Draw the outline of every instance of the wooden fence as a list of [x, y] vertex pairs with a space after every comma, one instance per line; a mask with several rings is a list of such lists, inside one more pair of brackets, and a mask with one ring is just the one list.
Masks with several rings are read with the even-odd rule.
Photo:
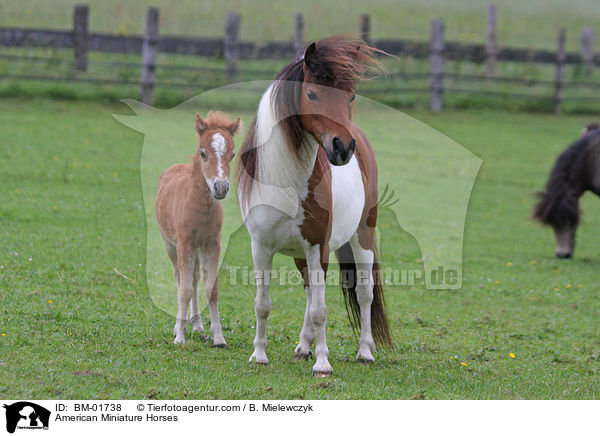
[[[225, 75], [232, 81], [238, 72], [238, 61], [245, 59], [286, 59], [294, 57], [304, 44], [304, 24], [302, 15], [296, 14], [293, 37], [289, 41], [253, 42], [239, 40], [242, 18], [238, 13], [228, 11], [225, 18], [223, 38], [200, 38], [159, 35], [159, 10], [152, 7], [147, 9], [144, 35], [127, 36], [89, 32], [89, 7], [85, 5], [75, 5], [73, 13], [73, 29], [66, 31], [14, 28], [0, 28], [0, 47], [40, 47], [73, 49], [75, 70], [85, 72], [88, 68], [88, 52], [93, 51], [98, 52], [140, 54], [141, 58], [140, 69], [140, 99], [147, 104], [152, 104], [155, 83], [155, 69], [168, 67], [156, 65], [157, 53], [162, 53], [225, 58], [226, 64]], [[429, 84], [429, 104], [433, 111], [442, 111], [445, 89], [444, 83], [447, 78], [480, 80], [484, 77], [446, 73], [444, 66], [444, 60], [458, 60], [485, 64], [485, 79], [491, 81], [520, 81], [497, 76], [497, 63], [506, 61], [548, 64], [553, 64], [555, 69], [554, 79], [552, 83], [554, 112], [560, 113], [563, 100], [563, 90], [572, 84], [564, 81], [563, 69], [567, 65], [582, 65], [589, 76], [595, 66], [600, 66], [600, 54], [593, 54], [593, 31], [591, 27], [582, 28], [581, 51], [576, 53], [568, 53], [564, 50], [566, 35], [564, 29], [559, 30], [557, 51], [498, 47], [496, 36], [497, 16], [495, 5], [490, 5], [487, 10], [485, 44], [469, 44], [444, 40], [444, 22], [438, 18], [431, 21], [431, 41], [373, 39], [370, 35], [371, 24], [369, 15], [361, 14], [359, 33], [362, 38], [374, 46], [392, 55], [412, 57], [418, 59], [430, 59]], [[0, 74], [0, 78], [44, 79], [43, 76], [24, 74], [16, 76]], [[531, 85], [549, 83], [539, 80], [521, 80]], [[98, 80], [103, 83], [136, 83], [130, 81]], [[76, 81], [93, 83], [97, 79], [80, 77]], [[3, 56], [0, 52], [0, 58], [10, 59], [10, 55]]]

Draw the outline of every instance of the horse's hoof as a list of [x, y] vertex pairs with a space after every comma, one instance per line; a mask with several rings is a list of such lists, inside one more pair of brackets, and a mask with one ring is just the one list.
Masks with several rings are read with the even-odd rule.
[[374, 359], [370, 358], [362, 357], [362, 356], [356, 358], [356, 362], [360, 364], [370, 364], [374, 362]]
[[293, 362], [304, 361], [308, 361], [310, 357], [311, 358], [313, 357], [313, 353], [312, 350], [307, 353], [304, 353], [294, 352], [293, 358]]
[[185, 338], [180, 337], [176, 337], [174, 340], [174, 344], [178, 345], [182, 345], [185, 344]]
[[321, 378], [328, 377], [332, 375], [332, 371], [314, 371], [313, 369], [313, 376], [316, 378]]
[[223, 349], [227, 348], [227, 344], [225, 343], [221, 343], [219, 344], [212, 344], [211, 347], [214, 348], [219, 348]]
[[269, 363], [268, 358], [264, 355], [260, 357], [258, 357], [254, 354], [252, 354], [249, 360], [249, 363], [253, 363], [257, 365], [266, 365]]

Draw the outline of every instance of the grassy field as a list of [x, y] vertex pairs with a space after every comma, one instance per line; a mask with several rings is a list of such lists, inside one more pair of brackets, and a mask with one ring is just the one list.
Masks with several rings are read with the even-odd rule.
[[[231, 9], [242, 14], [241, 38], [249, 40], [284, 40], [292, 38], [294, 13], [304, 14], [306, 34], [308, 38], [319, 38], [333, 34], [357, 34], [359, 27], [359, 14], [367, 13], [371, 14], [372, 34], [375, 38], [393, 38], [428, 39], [431, 18], [443, 18], [446, 23], [447, 39], [474, 42], [485, 42], [485, 11], [490, 0], [447, 1], [443, 0], [416, 0], [364, 2], [359, 0], [341, 0], [325, 2], [314, 0], [302, 2], [272, 2], [241, 0], [210, 2], [155, 0], [151, 4], [160, 8], [161, 18], [161, 33], [206, 36], [219, 36], [223, 34], [225, 12]], [[498, 3], [498, 40], [501, 45], [543, 48], [555, 48], [558, 29], [563, 25], [569, 34], [567, 46], [574, 49], [578, 48], [581, 27], [599, 22], [600, 16], [595, 0], [531, 0], [527, 2], [516, 0], [504, 0]], [[75, 0], [54, 0], [51, 9], [44, 0], [0, 0], [0, 26], [19, 26], [64, 29], [70, 28], [72, 11]], [[127, 33], [142, 33], [148, 0], [119, 1], [115, 0], [86, 0], [91, 8], [90, 27], [94, 32]]]
[[[327, 380], [311, 378], [311, 362], [292, 364], [291, 357], [301, 325], [305, 293], [298, 287], [273, 287], [273, 307], [268, 329], [270, 366], [260, 367], [248, 364], [254, 331], [253, 288], [221, 286], [220, 307], [228, 349], [214, 349], [192, 336], [182, 348], [172, 345], [173, 318], [152, 304], [146, 284], [146, 223], [139, 175], [143, 136], [116, 122], [111, 113], [131, 114], [124, 106], [29, 100], [0, 100], [0, 284], [0, 398], [206, 398], [223, 399], [256, 398], [518, 399], [600, 398], [600, 295], [598, 281], [600, 203], [589, 194], [583, 198], [584, 219], [579, 231], [575, 260], [556, 261], [552, 232], [529, 221], [534, 192], [542, 187], [555, 155], [578, 135], [587, 118], [480, 111], [447, 112], [439, 115], [416, 111], [413, 115], [451, 137], [484, 160], [469, 204], [464, 243], [464, 284], [459, 291], [429, 291], [417, 286], [390, 288], [386, 296], [396, 349], [378, 352], [372, 366], [354, 364], [357, 343], [347, 322], [340, 290], [328, 288], [330, 360], [335, 374]], [[388, 260], [418, 269], [420, 253], [414, 240], [404, 232], [390, 234], [383, 251]], [[363, 120], [365, 130], [379, 133], [377, 153], [395, 156], [400, 146], [380, 128], [383, 120]], [[247, 125], [251, 111], [242, 113]]]

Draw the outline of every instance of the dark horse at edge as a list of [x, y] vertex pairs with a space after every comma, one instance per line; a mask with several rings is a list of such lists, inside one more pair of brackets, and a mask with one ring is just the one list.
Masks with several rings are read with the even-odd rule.
[[554, 230], [557, 244], [556, 257], [563, 259], [572, 258], [575, 244], [575, 236], [580, 217], [579, 200], [582, 194], [588, 190], [600, 196], [600, 124], [590, 122], [583, 131], [581, 137], [560, 154], [555, 163], [543, 192], [538, 193], [539, 201], [533, 210], [533, 218], [545, 225], [551, 226]]

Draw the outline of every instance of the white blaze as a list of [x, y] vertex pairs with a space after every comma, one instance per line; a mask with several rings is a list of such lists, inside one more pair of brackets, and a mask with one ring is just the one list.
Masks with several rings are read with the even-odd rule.
[[226, 144], [225, 139], [221, 133], [215, 133], [212, 138], [211, 146], [213, 149], [217, 158], [218, 164], [218, 176], [221, 180], [223, 176], [222, 161], [222, 157], [226, 150]]

